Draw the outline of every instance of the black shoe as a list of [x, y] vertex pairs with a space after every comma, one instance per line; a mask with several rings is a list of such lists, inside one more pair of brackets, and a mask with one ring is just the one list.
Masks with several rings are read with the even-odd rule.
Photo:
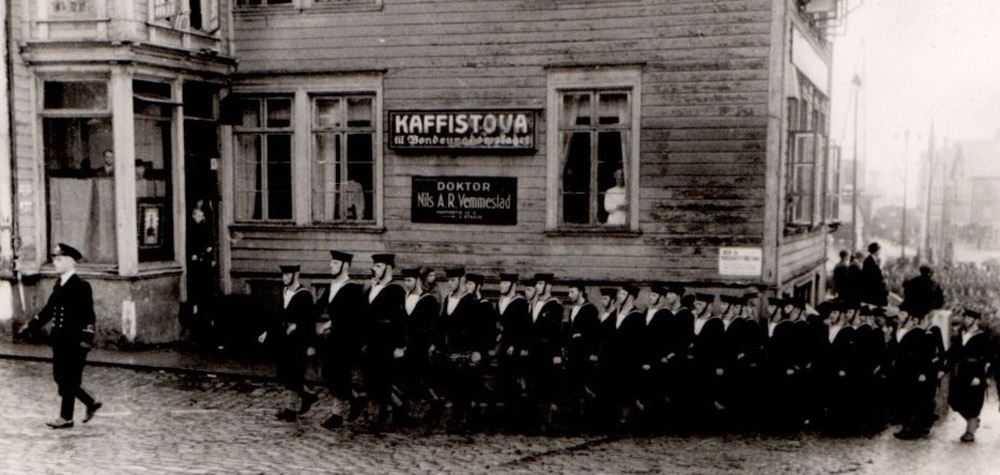
[[276, 418], [283, 421], [290, 422], [294, 422], [298, 419], [298, 414], [293, 410], [287, 408], [280, 411], [276, 414]]
[[87, 407], [85, 415], [81, 422], [85, 423], [89, 422], [95, 415], [97, 411], [103, 407], [102, 402], [96, 400], [91, 406]]
[[72, 428], [75, 423], [71, 420], [66, 420], [61, 417], [57, 417], [57, 418], [47, 421], [46, 424], [53, 429], [57, 429]]
[[332, 414], [322, 423], [322, 427], [331, 430], [339, 428], [343, 426], [344, 419], [341, 415], [337, 414]]
[[298, 414], [301, 415], [306, 413], [310, 410], [314, 403], [318, 402], [319, 396], [314, 393], [307, 392], [303, 394], [300, 409], [298, 410]]
[[353, 422], [357, 420], [365, 409], [365, 404], [358, 400], [356, 400], [351, 402], [346, 419], [347, 422]]

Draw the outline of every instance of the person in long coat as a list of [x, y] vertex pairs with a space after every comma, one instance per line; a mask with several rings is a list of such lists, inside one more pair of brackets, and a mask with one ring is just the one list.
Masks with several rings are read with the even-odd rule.
[[888, 304], [888, 292], [884, 276], [881, 267], [881, 261], [879, 254], [881, 247], [877, 242], [872, 242], [868, 247], [869, 255], [864, 261], [862, 269], [860, 291], [862, 302], [870, 304], [874, 306], [883, 307]]
[[953, 335], [949, 349], [948, 360], [952, 367], [948, 400], [950, 407], [967, 420], [966, 432], [961, 436], [961, 442], [973, 442], [980, 422], [980, 413], [983, 405], [988, 376], [993, 362], [995, 351], [990, 342], [988, 335], [979, 328], [981, 313], [970, 309], [964, 309], [961, 334]]
[[259, 342], [268, 345], [275, 353], [278, 379], [287, 389], [295, 393], [300, 401], [298, 410], [287, 408], [281, 410], [275, 415], [278, 419], [290, 422], [297, 420], [298, 416], [306, 413], [319, 397], [305, 385], [305, 375], [308, 365], [308, 351], [312, 347], [316, 331], [315, 308], [311, 292], [299, 282], [300, 265], [281, 265], [281, 269], [283, 287], [282, 298], [282, 306], [277, 315], [259, 337]]
[[323, 381], [334, 400], [332, 412], [323, 424], [325, 428], [333, 430], [342, 426], [345, 418], [344, 410], [350, 410], [346, 415], [349, 421], [354, 420], [360, 413], [363, 407], [354, 390], [352, 380], [353, 372], [358, 362], [363, 338], [361, 321], [364, 317], [364, 306], [363, 285], [350, 280], [349, 270], [353, 260], [353, 254], [331, 249], [329, 265], [332, 281], [316, 302], [319, 325], [322, 373]]
[[42, 310], [20, 328], [18, 333], [22, 336], [40, 329], [49, 322], [54, 321], [49, 340], [53, 350], [53, 374], [61, 400], [60, 416], [46, 422], [53, 429], [73, 428], [73, 417], [75, 402], [78, 398], [86, 407], [86, 414], [82, 422], [88, 422], [103, 405], [91, 393], [82, 386], [82, 377], [87, 355], [94, 343], [96, 319], [91, 286], [75, 273], [76, 263], [84, 258], [80, 252], [67, 244], [60, 243], [53, 249], [52, 262], [59, 277], [51, 295]]

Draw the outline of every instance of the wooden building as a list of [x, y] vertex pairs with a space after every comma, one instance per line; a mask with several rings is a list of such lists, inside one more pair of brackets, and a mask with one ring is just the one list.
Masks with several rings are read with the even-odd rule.
[[[499, 271], [555, 273], [559, 279], [584, 279], [594, 284], [663, 281], [738, 293], [749, 287], [815, 299], [824, 285], [827, 233], [837, 222], [838, 164], [827, 152], [831, 49], [823, 31], [841, 6], [838, 1], [754, 0], [50, 0], [14, 0], [12, 8], [14, 146], [15, 274], [23, 281], [52, 282], [47, 250], [61, 236], [86, 238], [92, 258], [81, 271], [98, 285], [105, 340], [164, 341], [176, 338], [177, 303], [185, 299], [185, 225], [190, 209], [198, 202], [216, 223], [219, 290], [226, 294], [264, 292], [278, 280], [278, 263], [301, 262], [306, 280], [322, 283], [331, 249], [353, 252], [357, 276], [366, 275], [370, 253], [395, 252], [399, 265], [463, 266], [495, 278]], [[113, 178], [82, 173], [82, 162], [95, 171], [103, 149], [114, 152]], [[82, 232], [72, 226], [73, 206], [101, 216]], [[51, 285], [26, 285], [26, 308], [36, 308]], [[65, 197], [93, 196], [91, 204]]]

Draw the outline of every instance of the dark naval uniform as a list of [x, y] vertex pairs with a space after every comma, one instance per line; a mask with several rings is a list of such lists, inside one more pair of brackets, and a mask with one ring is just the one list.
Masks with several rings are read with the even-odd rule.
[[[521, 351], [527, 349], [526, 335], [531, 322], [527, 300], [522, 296], [517, 295], [508, 299], [502, 298], [497, 304], [497, 312], [501, 330], [498, 347], [498, 367], [502, 397], [509, 408], [513, 408], [516, 400], [521, 397], [524, 389], [523, 384], [523, 367], [519, 364]], [[516, 282], [517, 277], [513, 276], [510, 281]]]
[[51, 320], [53, 324], [50, 341], [53, 351], [53, 375], [62, 399], [60, 416], [72, 426], [75, 399], [79, 399], [88, 407], [88, 416], [100, 406], [93, 396], [81, 386], [83, 371], [87, 355], [94, 341], [95, 333], [95, 317], [91, 285], [73, 273], [64, 284], [58, 281], [44, 308], [29, 323], [29, 328], [34, 330], [40, 328]]
[[572, 307], [570, 312], [568, 354], [567, 363], [567, 397], [572, 405], [579, 409], [596, 394], [595, 390], [597, 359], [600, 341], [600, 328], [599, 313], [596, 307], [590, 301], [578, 306]]
[[[287, 388], [293, 391], [301, 392], [305, 382], [305, 375], [308, 361], [307, 350], [312, 345], [315, 332], [315, 309], [311, 293], [305, 287], [299, 286], [287, 301], [283, 302], [283, 307], [268, 331], [269, 345], [275, 350], [277, 359], [277, 375], [280, 382]], [[290, 333], [286, 330], [293, 324], [295, 329]]]
[[324, 332], [322, 339], [323, 343], [322, 373], [324, 382], [332, 395], [340, 399], [347, 400], [353, 399], [352, 382], [352, 371], [358, 359], [362, 343], [361, 323], [364, 300], [362, 284], [348, 281], [339, 286], [334, 286], [326, 290], [317, 302], [321, 319], [327, 319], [330, 323], [329, 331]]
[[555, 357], [562, 357], [563, 342], [562, 323], [564, 307], [558, 300], [553, 297], [544, 302], [536, 302], [531, 315], [532, 321], [528, 336], [529, 357], [528, 388], [534, 402], [544, 410], [550, 405], [556, 402], [561, 382], [561, 376], [562, 366], [552, 362]]
[[370, 399], [380, 406], [379, 417], [382, 423], [387, 416], [386, 410], [390, 402], [394, 363], [394, 350], [406, 346], [406, 331], [405, 290], [399, 285], [389, 282], [378, 290], [373, 286], [366, 293], [364, 302], [367, 306], [363, 323], [366, 349], [363, 357], [362, 368], [366, 390]]
[[[983, 405], [987, 382], [987, 377], [993, 353], [988, 335], [982, 331], [978, 331], [966, 339], [960, 334], [954, 336], [948, 351], [949, 355], [948, 359], [953, 368], [949, 385], [948, 401], [951, 408], [967, 419], [979, 417]], [[977, 385], [972, 384], [977, 377], [979, 381]]]

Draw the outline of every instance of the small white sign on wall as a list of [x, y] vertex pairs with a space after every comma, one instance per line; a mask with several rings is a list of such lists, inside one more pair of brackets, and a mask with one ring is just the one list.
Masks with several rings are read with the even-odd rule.
[[724, 247], [719, 249], [719, 272], [721, 275], [734, 276], [760, 276], [762, 271], [762, 249], [754, 247]]

